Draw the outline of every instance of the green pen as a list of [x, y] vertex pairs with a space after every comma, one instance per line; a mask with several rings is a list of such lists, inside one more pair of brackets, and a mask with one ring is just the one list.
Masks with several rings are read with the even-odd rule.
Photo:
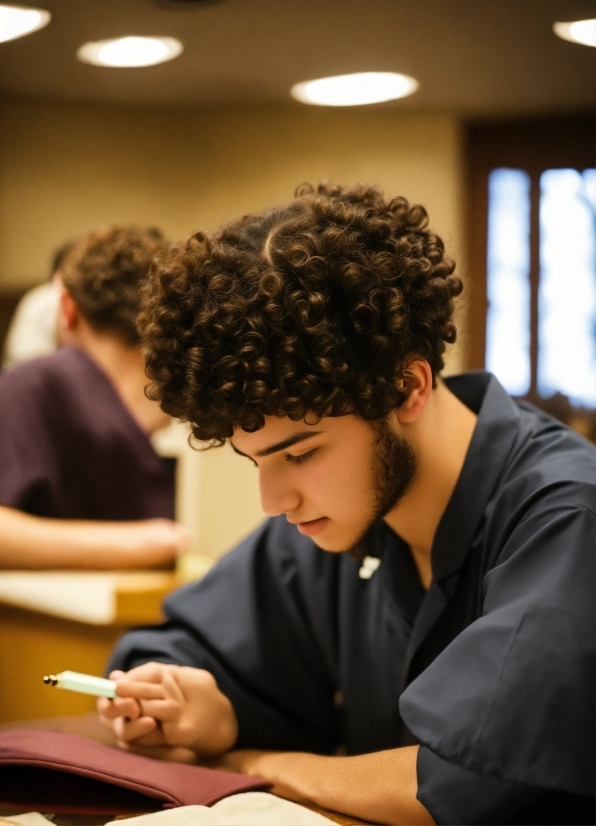
[[56, 675], [43, 676], [43, 680], [44, 684], [58, 688], [110, 699], [114, 699], [118, 696], [116, 692], [116, 682], [112, 680], [76, 672], [72, 671], [64, 671]]

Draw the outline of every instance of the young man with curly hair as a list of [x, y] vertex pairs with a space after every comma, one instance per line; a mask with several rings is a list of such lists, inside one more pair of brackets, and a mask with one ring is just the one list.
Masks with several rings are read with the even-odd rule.
[[373, 187], [303, 190], [289, 206], [244, 218], [211, 237], [198, 234], [153, 268], [141, 322], [149, 375], [163, 409], [190, 422], [197, 440], [225, 442], [258, 466], [262, 507], [271, 518], [201, 580], [166, 600], [167, 623], [159, 629], [141, 629], [125, 636], [111, 662], [120, 698], [98, 704], [124, 747], [169, 759], [194, 761], [220, 755], [220, 765], [265, 777], [280, 794], [380, 823], [586, 823], [594, 812], [593, 665], [594, 449], [583, 439], [527, 404], [513, 402], [491, 375], [480, 373], [441, 379], [445, 344], [454, 341], [453, 302], [462, 287], [440, 239], [428, 229], [425, 210], [399, 197], [389, 202]]
[[0, 378], [0, 568], [140, 568], [170, 564], [188, 540], [187, 530], [174, 522], [174, 479], [172, 462], [156, 455], [148, 436], [170, 420], [144, 393], [144, 365], [136, 324], [140, 306], [139, 290], [155, 255], [167, 246], [159, 231], [128, 226], [94, 231], [75, 244], [60, 265], [60, 301], [58, 338], [63, 346], [56, 353], [7, 369]]

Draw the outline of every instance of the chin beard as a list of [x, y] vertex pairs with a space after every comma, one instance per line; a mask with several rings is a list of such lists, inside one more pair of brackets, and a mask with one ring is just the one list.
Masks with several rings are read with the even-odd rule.
[[368, 526], [363, 537], [353, 546], [349, 548], [344, 548], [336, 550], [334, 549], [323, 548], [315, 542], [321, 551], [334, 555], [343, 554], [348, 554], [350, 558], [358, 562], [362, 562], [367, 555], [366, 539], [366, 535], [370, 529]]
[[367, 552], [366, 537], [363, 538], [363, 539], [350, 549], [347, 552], [351, 559], [358, 563], [362, 563], [368, 554]]

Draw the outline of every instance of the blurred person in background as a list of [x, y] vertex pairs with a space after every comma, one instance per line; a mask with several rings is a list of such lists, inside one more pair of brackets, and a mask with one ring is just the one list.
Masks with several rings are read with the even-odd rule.
[[5, 369], [33, 358], [51, 354], [58, 348], [57, 330], [60, 296], [58, 276], [61, 267], [74, 245], [72, 241], [62, 245], [53, 255], [50, 280], [29, 290], [20, 300], [16, 308], [5, 341], [2, 368]]
[[60, 348], [53, 354], [17, 365], [0, 376], [0, 568], [75, 568], [108, 569], [139, 568], [170, 565], [189, 540], [188, 531], [174, 521], [174, 462], [156, 455], [148, 437], [169, 423], [170, 417], [145, 396], [144, 362], [136, 329], [140, 287], [154, 258], [168, 246], [160, 231], [129, 226], [98, 229], [71, 246], [53, 280], [59, 295], [57, 335]]

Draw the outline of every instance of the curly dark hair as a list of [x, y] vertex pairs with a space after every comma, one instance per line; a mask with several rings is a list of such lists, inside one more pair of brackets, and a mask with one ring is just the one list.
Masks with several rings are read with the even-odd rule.
[[452, 275], [456, 264], [445, 256], [442, 240], [427, 228], [426, 209], [401, 197], [388, 201], [376, 186], [339, 187], [324, 182], [315, 189], [303, 185], [289, 205], [239, 219], [211, 237], [199, 232], [156, 262], [144, 287], [144, 309], [138, 320], [150, 379], [154, 380], [148, 391], [168, 413], [191, 422], [194, 438], [221, 446], [237, 426], [251, 433], [263, 426], [265, 415], [286, 416], [293, 420], [354, 414], [368, 420], [380, 419], [404, 402], [407, 394], [397, 381], [414, 355], [428, 360], [434, 376], [442, 369], [445, 342], [454, 342], [453, 300], [463, 289], [460, 279]]
[[73, 244], [63, 257], [60, 267], [60, 274], [66, 288], [74, 299], [83, 315], [95, 330], [113, 333], [129, 346], [138, 346], [140, 342], [136, 324], [140, 309], [140, 285], [147, 276], [154, 257], [167, 247], [162, 232], [154, 228], [145, 229], [134, 226], [108, 227], [94, 231]]

